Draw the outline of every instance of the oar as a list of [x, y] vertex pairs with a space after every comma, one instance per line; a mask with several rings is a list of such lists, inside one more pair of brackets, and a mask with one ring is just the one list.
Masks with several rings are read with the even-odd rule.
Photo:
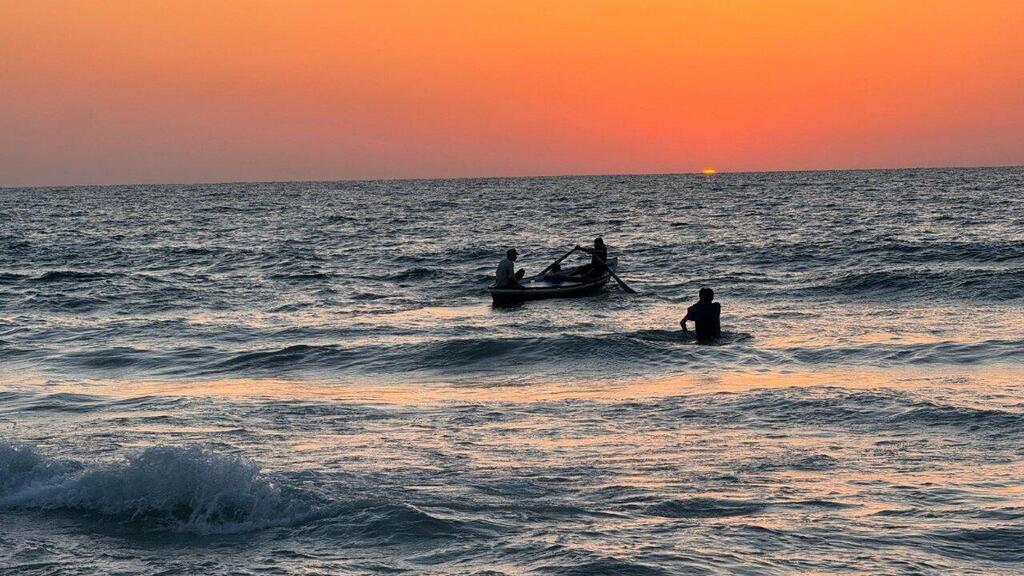
[[622, 290], [627, 293], [634, 294], [637, 292], [630, 287], [615, 274], [601, 257], [595, 254], [592, 254], [593, 258], [600, 262], [610, 274], [616, 281]]
[[574, 248], [548, 266], [544, 269], [537, 275], [538, 277], [542, 276], [552, 268], [570, 255], [578, 249], [578, 247], [574, 247]]

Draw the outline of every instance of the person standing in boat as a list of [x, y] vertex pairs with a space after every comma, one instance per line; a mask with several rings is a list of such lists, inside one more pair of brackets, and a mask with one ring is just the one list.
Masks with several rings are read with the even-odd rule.
[[581, 276], [600, 276], [605, 270], [605, 263], [607, 260], [607, 248], [602, 238], [597, 236], [594, 241], [594, 248], [587, 248], [577, 245], [576, 249], [583, 251], [592, 255], [591, 263], [577, 268], [572, 275]]
[[515, 248], [511, 248], [506, 253], [506, 258], [501, 261], [497, 267], [495, 286], [497, 288], [524, 288], [519, 282], [522, 278], [524, 274], [524, 270], [515, 271], [514, 267], [514, 263], [518, 256], [518, 254]]
[[688, 333], [686, 322], [691, 321], [695, 323], [696, 341], [701, 342], [709, 342], [719, 338], [721, 333], [720, 324], [720, 304], [713, 301], [715, 292], [710, 288], [704, 287], [699, 290], [699, 301], [687, 309], [687, 313], [680, 322], [683, 332]]

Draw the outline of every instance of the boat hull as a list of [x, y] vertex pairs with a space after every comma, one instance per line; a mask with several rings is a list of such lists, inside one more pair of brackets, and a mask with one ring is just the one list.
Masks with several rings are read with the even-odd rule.
[[[488, 289], [495, 304], [504, 305], [533, 300], [580, 297], [588, 295], [599, 290], [607, 284], [611, 278], [610, 274], [606, 273], [584, 282], [573, 282], [555, 283], [545, 282], [536, 278], [524, 284], [524, 288], [496, 288], [492, 287]], [[615, 262], [609, 260], [609, 266], [614, 270]]]

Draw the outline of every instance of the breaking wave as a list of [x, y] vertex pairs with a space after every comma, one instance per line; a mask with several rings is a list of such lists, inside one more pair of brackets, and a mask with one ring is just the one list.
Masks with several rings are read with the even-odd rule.
[[49, 457], [29, 444], [0, 444], [0, 509], [73, 511], [144, 524], [156, 528], [204, 534], [243, 532], [274, 525], [291, 524], [309, 517], [315, 510], [308, 505], [288, 496], [250, 460], [241, 457], [221, 454], [196, 446], [153, 446], [135, 453], [122, 460], [87, 462]]

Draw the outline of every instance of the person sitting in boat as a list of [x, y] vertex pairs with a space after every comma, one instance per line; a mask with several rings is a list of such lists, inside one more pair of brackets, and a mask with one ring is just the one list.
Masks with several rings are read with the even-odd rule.
[[715, 292], [710, 288], [704, 287], [699, 290], [699, 301], [687, 309], [687, 313], [680, 322], [683, 332], [688, 333], [686, 322], [691, 321], [695, 323], [696, 341], [701, 342], [708, 342], [719, 338], [721, 333], [720, 324], [720, 304], [713, 301]]
[[594, 239], [594, 248], [587, 248], [577, 245], [576, 249], [583, 251], [592, 255], [591, 263], [577, 268], [572, 274], [576, 276], [600, 276], [606, 269], [605, 263], [607, 260], [607, 248], [602, 238], [600, 237]]
[[562, 269], [559, 263], [555, 263], [544, 273], [543, 280], [552, 283], [560, 283], [564, 281], [565, 277], [562, 273]]
[[517, 258], [518, 254], [515, 248], [511, 248], [506, 253], [506, 258], [501, 261], [498, 266], [496, 272], [496, 281], [494, 286], [497, 288], [524, 288], [519, 282], [522, 278], [524, 274], [524, 270], [515, 271], [514, 267], [514, 263]]

